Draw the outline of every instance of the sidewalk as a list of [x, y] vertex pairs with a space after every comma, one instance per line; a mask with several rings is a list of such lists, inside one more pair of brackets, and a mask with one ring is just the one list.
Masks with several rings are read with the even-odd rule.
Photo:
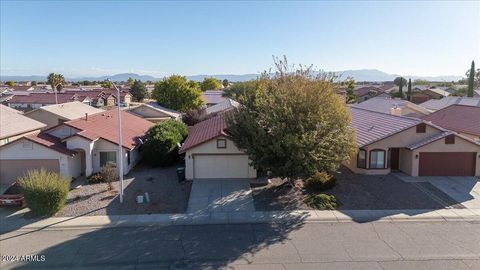
[[291, 211], [279, 211], [263, 212], [259, 211], [249, 212], [213, 212], [207, 213], [203, 212], [182, 214], [163, 214], [141, 215], [60, 217], [54, 217], [41, 220], [35, 220], [20, 218], [9, 218], [3, 221], [0, 231], [5, 232], [15, 230], [29, 231], [29, 230], [52, 229], [113, 227], [163, 226], [174, 225], [232, 224], [253, 223], [281, 223], [285, 224], [292, 223], [325, 222], [329, 223], [348, 222], [389, 222], [430, 221], [441, 222], [464, 221], [480, 221], [480, 209], [444, 209], [438, 210], [420, 209], [418, 210], [354, 210], [332, 211], [305, 210]]

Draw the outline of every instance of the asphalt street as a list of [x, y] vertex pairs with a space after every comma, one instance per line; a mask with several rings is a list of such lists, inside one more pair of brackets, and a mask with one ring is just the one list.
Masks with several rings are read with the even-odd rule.
[[294, 222], [280, 225], [274, 224], [210, 225], [95, 229], [91, 228], [80, 229], [26, 231], [15, 231], [1, 235], [0, 250], [2, 256], [1, 269], [203, 269], [365, 269], [372, 270], [411, 269], [480, 269], [480, 222], [459, 222], [428, 222], [312, 223]]

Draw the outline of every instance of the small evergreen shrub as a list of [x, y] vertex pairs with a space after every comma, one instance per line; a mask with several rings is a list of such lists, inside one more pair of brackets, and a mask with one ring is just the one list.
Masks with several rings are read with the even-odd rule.
[[33, 170], [29, 171], [22, 177], [19, 180], [20, 189], [25, 199], [26, 204], [35, 215], [42, 216], [50, 216], [62, 209], [66, 202], [68, 193], [70, 188], [70, 181], [66, 178], [57, 173], [50, 172], [42, 168], [41, 170]]
[[95, 184], [98, 183], [108, 183], [110, 191], [111, 190], [113, 189], [113, 184], [112, 182], [116, 181], [119, 179], [116, 168], [110, 165], [104, 165], [99, 172], [93, 175], [89, 178], [89, 183]]
[[331, 188], [335, 185], [336, 181], [334, 177], [333, 177], [329, 174], [325, 172], [317, 172], [305, 180], [305, 187], [308, 189], [315, 191], [323, 191]]
[[315, 209], [322, 210], [333, 210], [337, 208], [337, 201], [334, 195], [322, 194], [318, 194], [316, 195], [309, 195], [304, 201], [307, 205]]

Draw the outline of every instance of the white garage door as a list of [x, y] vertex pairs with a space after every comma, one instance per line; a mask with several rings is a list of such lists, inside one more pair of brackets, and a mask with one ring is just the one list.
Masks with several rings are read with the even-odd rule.
[[248, 178], [249, 172], [249, 164], [248, 156], [244, 155], [196, 155], [194, 158], [194, 178], [198, 179], [207, 178]]

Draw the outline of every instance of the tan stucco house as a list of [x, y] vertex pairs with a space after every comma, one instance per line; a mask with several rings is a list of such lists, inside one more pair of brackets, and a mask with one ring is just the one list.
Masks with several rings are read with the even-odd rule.
[[25, 113], [25, 116], [43, 123], [46, 124], [46, 127], [42, 129], [47, 129], [67, 121], [73, 120], [78, 118], [85, 117], [85, 115], [92, 115], [104, 111], [104, 110], [96, 108], [82, 102], [76, 101], [64, 103], [45, 106], [39, 108]]
[[133, 105], [128, 108], [127, 111], [132, 114], [154, 123], [160, 122], [168, 119], [181, 120], [182, 116], [180, 112], [170, 109], [164, 107], [155, 102], [147, 102], [149, 103], [144, 103], [137, 105]]
[[469, 138], [416, 118], [404, 117], [357, 108], [351, 107], [352, 122], [351, 126], [355, 131], [358, 153], [355, 157], [344, 164], [353, 172], [361, 174], [387, 174], [393, 171], [400, 171], [413, 176], [471, 176], [480, 176], [480, 145]]
[[139, 149], [142, 144], [141, 139], [153, 124], [143, 119], [122, 111], [122, 152], [118, 152], [118, 134], [117, 129], [118, 115], [116, 110], [111, 110], [68, 121], [37, 134], [26, 136], [16, 141], [0, 146], [0, 183], [10, 183], [29, 170], [43, 167], [51, 171], [58, 172], [67, 177], [77, 177], [81, 175], [89, 176], [99, 171], [101, 167], [108, 164], [117, 167], [117, 160], [123, 159], [123, 174], [127, 174], [140, 159]]
[[186, 179], [207, 179], [218, 178], [216, 179], [226, 178], [230, 179], [234, 178], [238, 179], [243, 178], [256, 178], [257, 174], [256, 170], [250, 165], [251, 162], [246, 154], [240, 149], [235, 144], [229, 137], [226, 131], [226, 125], [222, 116], [217, 116], [201, 122], [190, 128], [188, 137], [180, 149], [180, 154], [185, 154]]
[[6, 144], [14, 141], [26, 135], [37, 133], [43, 128], [47, 127], [45, 124], [30, 118], [24, 116], [22, 112], [6, 106], [0, 104], [0, 145]]

